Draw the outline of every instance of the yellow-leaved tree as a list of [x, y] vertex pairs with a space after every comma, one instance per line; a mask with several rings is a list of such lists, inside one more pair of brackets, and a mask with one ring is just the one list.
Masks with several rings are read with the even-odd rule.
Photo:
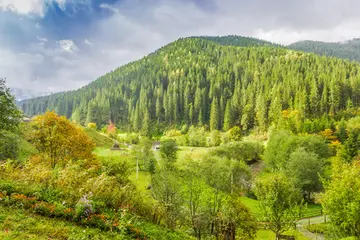
[[32, 126], [34, 130], [31, 136], [32, 141], [40, 153], [41, 153], [50, 160], [50, 163], [53, 169], [59, 161], [60, 162], [72, 160], [89, 159], [94, 157], [93, 152], [95, 145], [82, 129], [72, 123], [64, 116], [59, 116], [54, 112], [48, 112], [43, 115], [35, 117], [32, 122]]

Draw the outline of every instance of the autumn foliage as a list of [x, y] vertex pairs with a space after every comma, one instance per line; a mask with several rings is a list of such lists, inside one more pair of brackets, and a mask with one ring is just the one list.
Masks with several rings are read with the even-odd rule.
[[50, 161], [53, 168], [61, 161], [84, 159], [88, 159], [93, 158], [93, 152], [95, 145], [82, 129], [69, 121], [66, 117], [60, 116], [53, 112], [48, 112], [42, 115], [35, 117], [32, 122], [32, 126], [34, 130], [32, 136], [32, 141], [41, 154], [42, 152]]

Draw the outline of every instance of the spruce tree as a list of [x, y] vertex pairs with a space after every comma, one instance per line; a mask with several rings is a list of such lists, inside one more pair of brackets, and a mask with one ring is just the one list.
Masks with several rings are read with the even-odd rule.
[[231, 100], [228, 100], [226, 106], [224, 118], [223, 130], [226, 131], [227, 131], [232, 128], [234, 124], [233, 121], [233, 113], [232, 109]]
[[217, 98], [215, 97], [212, 102], [211, 106], [210, 121], [210, 129], [211, 131], [220, 129], [219, 128], [219, 117], [220, 119], [219, 110], [219, 106]]

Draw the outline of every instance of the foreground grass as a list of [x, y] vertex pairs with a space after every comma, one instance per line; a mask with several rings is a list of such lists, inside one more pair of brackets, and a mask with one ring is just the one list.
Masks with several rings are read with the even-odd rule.
[[130, 239], [129, 237], [118, 233], [106, 232], [93, 228], [88, 228], [77, 226], [72, 223], [60, 220], [40, 216], [33, 214], [21, 209], [16, 209], [0, 205], [0, 239], [8, 240], [23, 239], [30, 240], [34, 239], [46, 240], [50, 239], [57, 240], [70, 239], [68, 240], [96, 239], [100, 240], [111, 239]]
[[[272, 232], [268, 230], [259, 230], [257, 233], [256, 240], [268, 240], [275, 239], [275, 234]], [[312, 240], [308, 238], [304, 236], [300, 233], [300, 232], [293, 230], [288, 232], [284, 235], [295, 236], [295, 237], [296, 240]]]

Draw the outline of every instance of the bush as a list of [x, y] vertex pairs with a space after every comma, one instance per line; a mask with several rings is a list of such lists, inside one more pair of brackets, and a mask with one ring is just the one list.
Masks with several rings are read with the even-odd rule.
[[230, 141], [241, 141], [242, 137], [241, 131], [240, 127], [236, 126], [234, 127], [229, 130], [228, 130], [227, 134]]
[[130, 133], [132, 134], [127, 134], [124, 140], [125, 140], [126, 143], [133, 144], [138, 144], [140, 142], [140, 138], [138, 134], [134, 133]]
[[191, 126], [187, 134], [189, 145], [189, 146], [200, 147], [206, 147], [206, 130], [204, 127], [196, 128], [193, 126]]
[[225, 157], [229, 159], [231, 159], [248, 162], [252, 161], [256, 161], [260, 160], [264, 150], [264, 147], [262, 143], [254, 141], [243, 141], [241, 142], [231, 142], [227, 144], [221, 146], [211, 151], [210, 151], [209, 155], [214, 156]]
[[182, 135], [181, 131], [174, 129], [167, 131], [165, 135], [167, 135], [165, 136], [169, 138], [181, 136]]
[[314, 224], [307, 226], [306, 225], [307, 230], [313, 233], [321, 234], [325, 234], [327, 231], [329, 227], [330, 226], [326, 223], [322, 223], [318, 224]]
[[89, 123], [88, 122], [87, 127], [95, 130], [97, 129], [97, 127], [96, 123]]
[[212, 147], [219, 146], [221, 142], [220, 132], [218, 130], [215, 130], [211, 131], [210, 137], [210, 141], [208, 145]]
[[12, 159], [16, 159], [18, 155], [19, 149], [19, 143], [20, 139], [19, 136], [13, 133], [6, 131], [0, 131], [0, 160]]

